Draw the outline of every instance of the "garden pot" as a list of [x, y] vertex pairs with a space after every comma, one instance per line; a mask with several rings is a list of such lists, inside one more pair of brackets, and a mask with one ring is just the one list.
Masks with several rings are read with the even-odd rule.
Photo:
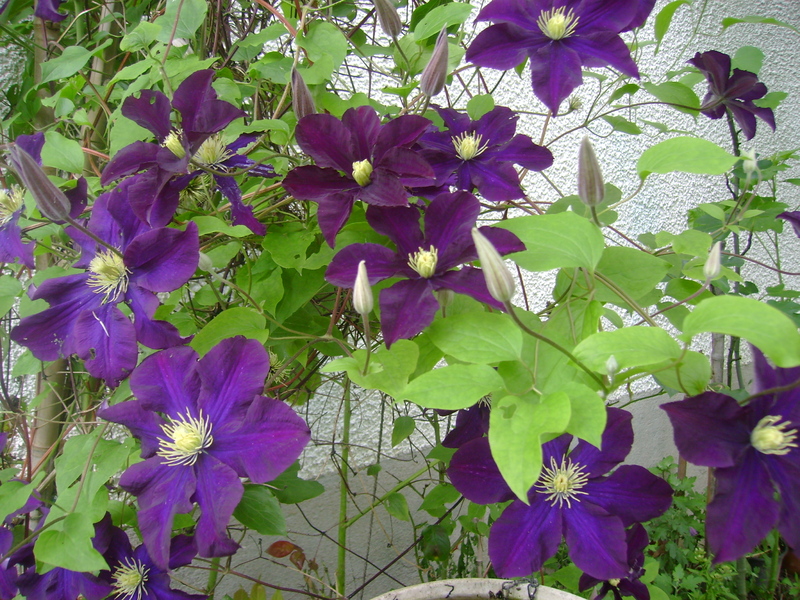
[[388, 592], [374, 598], [371, 600], [489, 600], [493, 599], [510, 600], [571, 600], [581, 598], [567, 592], [544, 586], [535, 586], [524, 581], [516, 581], [500, 579], [471, 578], [434, 581], [403, 588]]

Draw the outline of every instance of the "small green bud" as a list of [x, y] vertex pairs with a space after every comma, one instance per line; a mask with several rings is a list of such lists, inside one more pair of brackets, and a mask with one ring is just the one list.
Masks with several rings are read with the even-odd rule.
[[472, 228], [472, 236], [487, 286], [489, 292], [493, 298], [502, 303], [510, 302], [515, 292], [515, 284], [513, 276], [506, 266], [504, 260], [493, 245], [477, 228]]
[[742, 160], [742, 167], [745, 173], [747, 178], [750, 179], [755, 172], [759, 171], [756, 158], [755, 151], [751, 149], [742, 153], [740, 157]]
[[578, 173], [578, 194], [582, 202], [588, 206], [596, 206], [603, 202], [604, 194], [604, 184], [601, 170], [589, 138], [586, 136], [582, 140], [579, 152]]
[[721, 242], [719, 241], [714, 244], [710, 250], [706, 261], [703, 268], [703, 273], [706, 281], [711, 281], [719, 277], [721, 273]]
[[353, 305], [356, 311], [361, 315], [365, 317], [371, 312], [374, 306], [374, 300], [372, 290], [370, 285], [365, 260], [359, 262], [356, 280], [353, 289]]
[[420, 80], [420, 89], [422, 93], [429, 97], [435, 96], [443, 90], [448, 72], [448, 62], [449, 56], [447, 31], [445, 26], [441, 31], [437, 38], [434, 50], [428, 63], [422, 73]]
[[213, 272], [214, 266], [213, 268], [213, 263], [210, 257], [204, 252], [199, 252], [199, 259], [198, 268], [205, 272]]
[[42, 215], [52, 221], [63, 221], [68, 219], [71, 207], [70, 203], [65, 194], [50, 181], [46, 174], [33, 157], [20, 147], [15, 145], [11, 147], [9, 157], [11, 165], [24, 185], [32, 195]]

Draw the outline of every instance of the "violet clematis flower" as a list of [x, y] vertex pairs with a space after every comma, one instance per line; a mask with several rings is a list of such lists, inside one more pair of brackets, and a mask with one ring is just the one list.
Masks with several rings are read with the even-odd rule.
[[[381, 324], [386, 345], [391, 346], [396, 340], [409, 338], [419, 333], [432, 322], [439, 305], [434, 292], [443, 288], [465, 294], [499, 309], [504, 307], [489, 295], [482, 270], [473, 267], [453, 268], [478, 259], [471, 234], [480, 210], [479, 201], [466, 191], [438, 195], [424, 211], [424, 229], [420, 227], [420, 206], [390, 208], [382, 207], [368, 207], [367, 220], [374, 229], [394, 242], [396, 251], [377, 244], [352, 244], [339, 251], [327, 269], [325, 278], [332, 284], [344, 287], [354, 287], [359, 262], [365, 260], [371, 286], [390, 277], [404, 278], [380, 293]], [[510, 231], [484, 226], [480, 231], [489, 238], [502, 255], [524, 250], [524, 246]]]
[[422, 154], [435, 169], [437, 186], [447, 182], [458, 189], [472, 192], [475, 187], [489, 201], [501, 201], [524, 198], [514, 163], [534, 171], [542, 171], [553, 164], [553, 155], [547, 148], [535, 145], [529, 137], [521, 134], [515, 135], [517, 115], [507, 107], [496, 107], [476, 121], [471, 121], [467, 115], [452, 109], [438, 108], [438, 112], [448, 127], [447, 131], [427, 133], [420, 138], [419, 143], [425, 149]]
[[[226, 160], [235, 158], [230, 151], [216, 138], [207, 144], [205, 142], [221, 131], [234, 120], [244, 116], [244, 112], [228, 102], [219, 99], [211, 84], [213, 70], [202, 70], [194, 73], [184, 80], [175, 91], [172, 102], [160, 91], [143, 90], [138, 98], [130, 96], [123, 103], [122, 114], [154, 134], [158, 143], [135, 142], [120, 150], [105, 167], [101, 179], [103, 185], [132, 174], [144, 171], [132, 189], [131, 202], [134, 212], [140, 219], [154, 227], [164, 226], [170, 221], [177, 208], [181, 187], [174, 185], [173, 179], [189, 172], [190, 162], [203, 150], [206, 161], [214, 154], [213, 164], [227, 167]], [[180, 114], [180, 123], [176, 129], [171, 123], [171, 112], [174, 107]], [[232, 204], [237, 202], [235, 194], [231, 200]], [[241, 205], [241, 192], [237, 201]]]
[[[156, 293], [173, 291], [186, 283], [196, 270], [199, 259], [199, 242], [196, 224], [190, 222], [184, 231], [168, 228], [150, 229], [131, 212], [129, 201], [133, 178], [122, 183], [111, 192], [101, 195], [94, 204], [88, 229], [116, 250], [105, 248], [75, 230], [70, 234], [82, 247], [82, 256], [75, 266], [86, 268], [86, 272], [48, 280], [30, 293], [31, 299], [46, 299], [51, 308], [25, 318], [12, 330], [11, 339], [29, 348], [35, 357], [47, 361], [75, 353], [84, 360], [89, 374], [106, 380], [107, 385], [115, 386], [135, 367], [138, 357], [137, 340], [150, 348], [165, 348], [186, 342], [172, 324], [151, 318], [159, 304]], [[134, 323], [116, 306], [123, 302], [129, 304], [134, 316]]]
[[534, 94], [556, 115], [560, 105], [582, 82], [582, 67], [596, 68], [609, 65], [629, 76], [638, 77], [638, 70], [630, 55], [628, 47], [618, 34], [645, 20], [648, 2], [641, 3], [633, 0], [494, 0], [479, 13], [477, 20], [496, 23], [480, 33], [467, 50], [466, 59], [478, 65], [503, 70], [512, 69], [529, 57]]
[[326, 114], [308, 115], [299, 121], [296, 130], [296, 138], [302, 150], [314, 159], [317, 165], [298, 167], [289, 172], [284, 180], [284, 186], [296, 199], [316, 201], [319, 205], [317, 216], [321, 231], [331, 247], [335, 246], [335, 238], [349, 217], [355, 200], [361, 200], [373, 206], [392, 207], [407, 206], [409, 194], [405, 187], [418, 187], [433, 184], [434, 172], [426, 161], [410, 148], [431, 124], [426, 118], [413, 115], [399, 116], [382, 125], [376, 111], [368, 105], [347, 110], [341, 120]]
[[[542, 446], [544, 465], [540, 478], [528, 493], [529, 506], [517, 498], [492, 525], [489, 538], [489, 554], [496, 572], [502, 577], [526, 576], [541, 569], [545, 561], [556, 553], [563, 535], [566, 539], [571, 559], [583, 571], [596, 579], [605, 580], [628, 577], [630, 570], [627, 558], [626, 526], [657, 517], [670, 507], [672, 491], [668, 484], [642, 467], [633, 465], [621, 466], [608, 475], [629, 453], [634, 438], [630, 412], [608, 407], [608, 425], [603, 435], [601, 451], [582, 440], [569, 452], [572, 436], [565, 434]], [[477, 438], [461, 447], [452, 458], [448, 474], [456, 489], [471, 501], [482, 504], [507, 501], [513, 497], [491, 456], [487, 438]]]
[[632, 597], [638, 600], [650, 600], [650, 594], [646, 585], [639, 580], [644, 574], [644, 550], [649, 543], [648, 535], [644, 527], [637, 523], [627, 531], [627, 535], [629, 575], [625, 578], [603, 581], [585, 574], [581, 576], [579, 583], [579, 591], [584, 591], [599, 584], [602, 584], [591, 600], [603, 600], [610, 591], [615, 600], [620, 600], [624, 597]]
[[800, 425], [800, 368], [773, 368], [758, 349], [753, 348], [755, 373], [754, 394], [744, 406], [740, 406], [732, 397], [711, 391], [680, 401], [661, 405], [672, 421], [676, 446], [686, 460], [697, 465], [715, 467], [716, 493], [707, 510], [706, 535], [715, 563], [735, 560], [753, 549], [775, 526], [791, 547], [800, 548], [800, 449], [797, 444]]
[[196, 352], [190, 347], [171, 348], [147, 357], [130, 377], [131, 390], [136, 398], [100, 411], [101, 418], [126, 425], [141, 442], [144, 461], [131, 466], [121, 477], [120, 486], [136, 496], [140, 507], [138, 515], [143, 540], [153, 564], [165, 571], [169, 565], [172, 524], [175, 514], [191, 512], [194, 503], [200, 507], [200, 514], [195, 535], [200, 555], [205, 557], [226, 556], [234, 553], [239, 546], [227, 536], [226, 527], [243, 494], [242, 476], [260, 484], [274, 479], [297, 459], [310, 438], [309, 428], [292, 409], [278, 400], [261, 396], [269, 367], [268, 352], [256, 341], [239, 337], [222, 341], [199, 360]]
[[[442, 441], [442, 446], [449, 448], [458, 448], [470, 441], [474, 439], [488, 434], [491, 407], [488, 401], [481, 400], [474, 405], [466, 409], [457, 410], [455, 426], [450, 430]], [[454, 411], [436, 411], [442, 414], [444, 413], [449, 414]]]
[[709, 82], [709, 88], [700, 111], [711, 119], [721, 119], [729, 109], [748, 141], [754, 137], [756, 130], [756, 117], [762, 118], [774, 131], [775, 125], [773, 109], [756, 106], [752, 101], [763, 97], [767, 92], [766, 86], [759, 81], [756, 74], [738, 69], [734, 69], [731, 75], [731, 56], [717, 51], [710, 51], [703, 53], [698, 53], [688, 62], [700, 70]]
[[777, 217], [786, 221], [791, 224], [792, 227], [796, 236], [800, 239], [800, 211], [787, 211], [777, 215]]
[[17, 596], [18, 591], [17, 584], [18, 574], [16, 566], [11, 564], [10, 558], [7, 554], [14, 544], [14, 539], [13, 532], [5, 527], [0, 526], [0, 598], [7, 599], [12, 599]]
[[35, 16], [43, 19], [55, 22], [59, 22], [65, 19], [68, 15], [57, 12], [58, 10], [65, 0], [36, 0]]

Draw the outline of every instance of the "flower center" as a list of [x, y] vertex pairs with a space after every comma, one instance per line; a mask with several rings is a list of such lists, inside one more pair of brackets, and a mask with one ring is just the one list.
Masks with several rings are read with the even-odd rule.
[[145, 585], [148, 580], [149, 568], [145, 567], [140, 561], [130, 558], [115, 570], [112, 577], [114, 590], [113, 594], [114, 598], [130, 600], [140, 600], [147, 592]]
[[198, 163], [209, 167], [219, 165], [233, 156], [233, 154], [227, 147], [222, 138], [221, 134], [217, 133], [212, 135], [203, 142], [198, 150], [193, 157], [193, 160]]
[[466, 161], [471, 160], [485, 151], [488, 144], [481, 145], [482, 135], [464, 132], [460, 135], [452, 138], [452, 142], [459, 157]]
[[792, 425], [789, 421], [779, 422], [782, 417], [769, 415], [761, 419], [751, 433], [751, 443], [756, 450], [765, 454], [785, 455], [798, 446], [795, 442], [798, 433], [797, 429], [786, 430]]
[[371, 175], [373, 171], [373, 168], [369, 160], [356, 161], [352, 165], [352, 178], [361, 186], [367, 186], [371, 181]]
[[201, 410], [198, 418], [193, 417], [187, 412], [186, 416], [180, 415], [169, 423], [160, 425], [168, 439], [161, 439], [157, 455], [166, 459], [166, 464], [173, 466], [186, 466], [193, 465], [201, 452], [213, 443], [210, 420], [206, 417], [204, 420]]
[[572, 500], [579, 501], [578, 494], [586, 495], [588, 493], [579, 490], [588, 482], [588, 476], [583, 471], [583, 466], [575, 465], [568, 458], [562, 458], [561, 465], [557, 464], [555, 458], [551, 457], [550, 467], [544, 467], [540, 480], [536, 485], [540, 493], [548, 494], [546, 501], [552, 501], [552, 506], [558, 505], [560, 509], [565, 502], [570, 509]]
[[121, 255], [111, 250], [104, 250], [97, 254], [91, 261], [89, 265], [90, 276], [88, 280], [88, 285], [96, 293], [105, 295], [102, 303], [115, 302], [127, 291], [130, 271], [125, 266]]
[[166, 137], [161, 145], [171, 151], [177, 158], [183, 158], [187, 155], [183, 143], [183, 134], [182, 130], [178, 129], [176, 130], [172, 130]]
[[574, 32], [577, 26], [579, 20], [572, 9], [566, 12], [566, 7], [561, 7], [541, 12], [537, 21], [538, 26], [544, 35], [554, 40], [559, 40], [571, 36]]
[[608, 580], [608, 583], [614, 587], [618, 587], [620, 583], [621, 580], [618, 578], [615, 578]]
[[419, 251], [409, 256], [408, 265], [422, 277], [427, 279], [432, 277], [435, 273], [438, 261], [438, 251], [432, 244], [429, 250], [425, 250], [420, 246]]
[[12, 186], [11, 190], [0, 189], [0, 225], [6, 224], [12, 217], [14, 213], [18, 211], [22, 207], [24, 194], [23, 189], [17, 186]]

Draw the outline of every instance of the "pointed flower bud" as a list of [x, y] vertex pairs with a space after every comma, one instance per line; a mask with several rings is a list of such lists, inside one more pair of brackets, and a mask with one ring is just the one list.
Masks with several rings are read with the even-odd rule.
[[420, 81], [420, 89], [426, 96], [432, 97], [438, 94], [443, 90], [448, 72], [448, 62], [449, 56], [447, 31], [444, 27], [437, 38], [434, 50], [428, 63], [422, 73]]
[[582, 141], [579, 152], [578, 175], [578, 194], [582, 202], [588, 206], [597, 206], [603, 201], [604, 195], [604, 183], [600, 167], [591, 143], [587, 135]]
[[712, 247], [703, 268], [703, 274], [707, 281], [711, 281], [719, 277], [721, 273], [721, 242], [717, 241]]
[[297, 69], [293, 69], [291, 81], [292, 83], [292, 101], [293, 109], [298, 120], [310, 114], [314, 114], [317, 112], [313, 98], [309, 89], [303, 78]]
[[43, 170], [32, 156], [16, 144], [10, 151], [10, 162], [23, 184], [30, 192], [43, 216], [52, 221], [65, 221], [69, 216], [71, 205], [65, 194], [51, 182]]
[[493, 245], [477, 228], [472, 228], [472, 236], [484, 275], [488, 290], [492, 297], [502, 303], [510, 302], [515, 292], [515, 284], [513, 276], [506, 266], [504, 260]]
[[369, 281], [365, 260], [359, 261], [357, 275], [353, 290], [353, 303], [354, 307], [359, 314], [365, 317], [372, 311], [374, 304], [374, 300], [372, 290]]
[[743, 160], [742, 167], [748, 179], [752, 177], [755, 172], [758, 171], [758, 167], [756, 158], [755, 151], [751, 149], [742, 153], [740, 157]]
[[212, 272], [214, 269], [212, 260], [209, 255], [203, 252], [199, 252], [199, 257], [198, 268], [205, 272]]
[[609, 379], [613, 380], [614, 376], [615, 376], [619, 369], [619, 365], [614, 355], [610, 355], [606, 362], [605, 366], [606, 370], [606, 374], [608, 375]]
[[380, 25], [385, 34], [395, 40], [402, 30], [402, 23], [396, 7], [391, 0], [373, 0], [373, 1]]

